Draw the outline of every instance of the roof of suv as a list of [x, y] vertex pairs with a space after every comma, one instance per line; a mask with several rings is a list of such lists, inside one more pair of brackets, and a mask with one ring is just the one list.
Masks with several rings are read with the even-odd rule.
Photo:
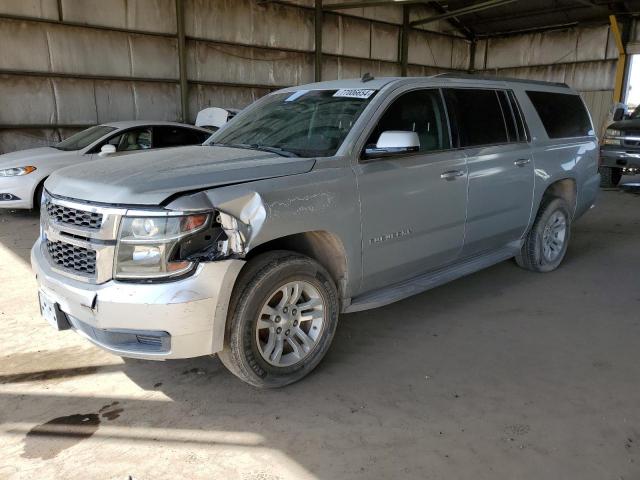
[[378, 90], [389, 84], [398, 82], [409, 83], [413, 81], [435, 80], [442, 79], [457, 81], [472, 81], [502, 83], [516, 83], [557, 88], [569, 88], [567, 84], [563, 83], [502, 77], [485, 76], [461, 73], [445, 73], [432, 76], [424, 77], [380, 77], [376, 78], [370, 77], [368, 79], [360, 78], [345, 79], [320, 82], [297, 86], [284, 89], [284, 91], [293, 91], [311, 89], [325, 89], [329, 90], [346, 89], [369, 89]]

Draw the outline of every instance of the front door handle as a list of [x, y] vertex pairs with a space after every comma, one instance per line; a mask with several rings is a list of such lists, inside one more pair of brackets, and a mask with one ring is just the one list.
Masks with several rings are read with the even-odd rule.
[[465, 172], [458, 170], [450, 170], [452, 171], [447, 171], [443, 172], [440, 176], [441, 179], [447, 180], [449, 181], [454, 180], [459, 177], [465, 176]]
[[530, 163], [530, 159], [526, 158], [528, 159], [519, 159], [514, 161], [514, 165], [518, 167], [523, 167]]

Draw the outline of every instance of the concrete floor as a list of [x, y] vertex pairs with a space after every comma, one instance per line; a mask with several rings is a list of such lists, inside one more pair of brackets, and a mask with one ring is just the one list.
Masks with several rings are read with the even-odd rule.
[[617, 191], [603, 192], [598, 206], [576, 224], [565, 264], [553, 274], [531, 274], [508, 262], [399, 303], [373, 311], [343, 316], [332, 350], [314, 374], [298, 384], [278, 391], [257, 391], [241, 383], [212, 358], [156, 363], [120, 359], [99, 350], [71, 332], [55, 333], [39, 318], [35, 284], [28, 265], [28, 250], [37, 234], [37, 217], [26, 213], [0, 214], [0, 478], [137, 479], [379, 479], [640, 479], [640, 195]]

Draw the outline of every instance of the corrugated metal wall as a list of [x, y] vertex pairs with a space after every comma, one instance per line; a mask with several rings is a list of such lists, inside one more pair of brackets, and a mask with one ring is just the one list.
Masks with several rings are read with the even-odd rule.
[[[87, 125], [114, 120], [143, 119], [178, 120], [181, 116], [176, 0], [4, 0], [0, 1], [0, 153], [51, 142]], [[243, 107], [275, 88], [314, 81], [314, 0], [298, 0], [261, 2], [254, 0], [184, 0], [189, 121], [193, 121], [198, 110], [207, 106]], [[408, 75], [427, 75], [450, 70], [465, 71], [471, 66], [477, 70], [500, 75], [566, 82], [582, 93], [599, 127], [603, 125], [611, 103], [617, 53], [607, 26], [478, 40], [472, 62], [470, 41], [444, 32], [452, 27], [445, 21], [409, 30]], [[368, 71], [374, 75], [400, 75], [401, 6], [350, 9], [324, 13], [322, 79], [357, 77]], [[411, 20], [434, 14], [425, 6], [413, 6]], [[343, 0], [325, 0], [325, 5]]]
[[[3, 100], [0, 112], [0, 153], [53, 142], [86, 125], [117, 120], [140, 119], [178, 120], [181, 116], [176, 0], [1, 0], [0, 5], [0, 96]], [[207, 106], [243, 107], [275, 88], [314, 81], [314, 0], [259, 3], [255, 0], [184, 0], [189, 121], [194, 121], [197, 111]], [[399, 48], [403, 9], [397, 7], [361, 8], [324, 14], [322, 79], [357, 77], [367, 72], [378, 75], [400, 75]], [[467, 40], [440, 32], [448, 24], [434, 23], [427, 29], [412, 29], [409, 38], [409, 75], [426, 75], [449, 70], [466, 70], [469, 64], [470, 44]], [[434, 14], [423, 6], [413, 12], [413, 18]]]
[[474, 62], [474, 68], [488, 74], [549, 81], [564, 82], [581, 93], [591, 113], [596, 128], [601, 132], [606, 123], [612, 103], [617, 57], [616, 45], [608, 26], [579, 27], [558, 31], [553, 31], [481, 40], [476, 47]]

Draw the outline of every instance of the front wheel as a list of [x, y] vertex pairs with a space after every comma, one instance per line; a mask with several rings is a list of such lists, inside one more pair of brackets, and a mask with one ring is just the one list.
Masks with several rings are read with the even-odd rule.
[[43, 200], [44, 192], [44, 180], [42, 180], [39, 184], [35, 190], [33, 200], [33, 210], [39, 210], [41, 206]]
[[565, 256], [570, 238], [571, 216], [569, 207], [566, 201], [560, 198], [546, 198], [542, 203], [532, 227], [526, 236], [520, 253], [516, 258], [517, 265], [529, 270], [539, 272], [548, 272], [558, 268]]
[[265, 254], [252, 259], [241, 273], [232, 296], [228, 318], [225, 346], [219, 357], [223, 363], [232, 373], [253, 386], [264, 388], [282, 387], [301, 379], [317, 366], [326, 353], [332, 341], [337, 325], [339, 309], [338, 293], [333, 281], [325, 269], [312, 259], [292, 252], [280, 251]]

